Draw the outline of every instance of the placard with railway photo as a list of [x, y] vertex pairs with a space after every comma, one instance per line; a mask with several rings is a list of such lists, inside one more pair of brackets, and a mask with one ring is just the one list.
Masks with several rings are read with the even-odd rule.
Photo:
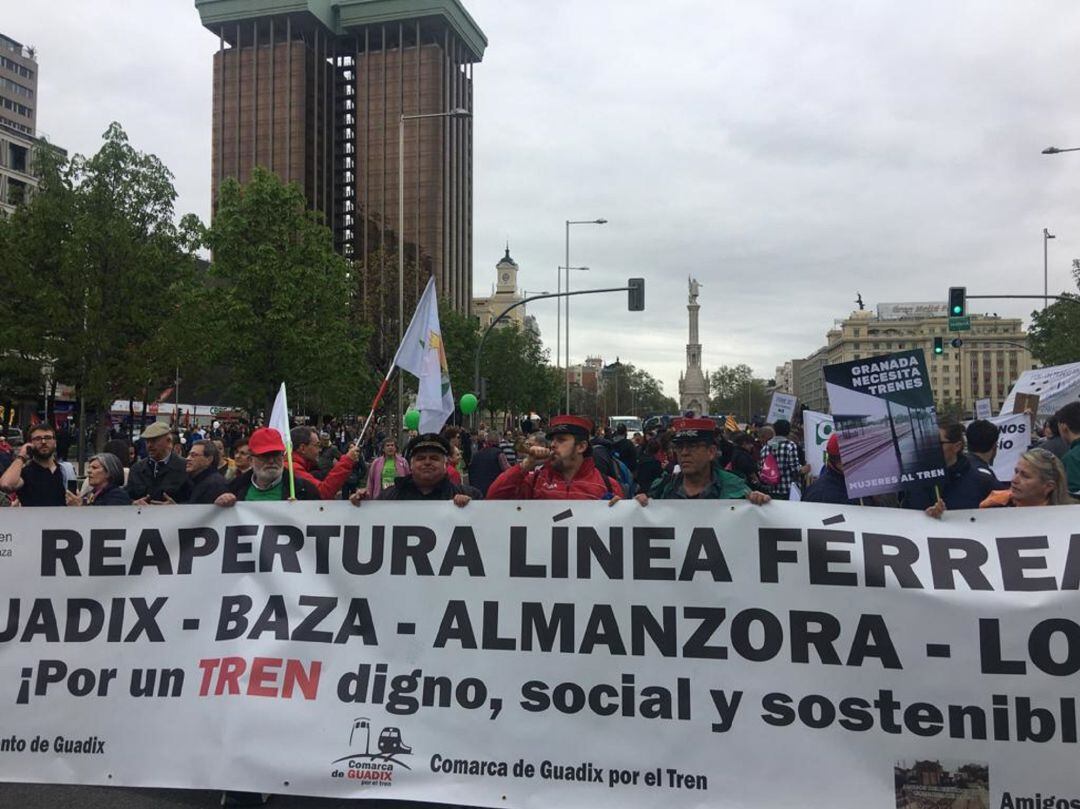
[[848, 496], [856, 498], [934, 485], [944, 479], [944, 459], [939, 440], [936, 412], [924, 356], [922, 350], [911, 350], [826, 366], [824, 370], [827, 390], [839, 441]]
[[984, 762], [977, 762], [929, 758], [897, 762], [894, 768], [895, 793], [897, 809], [989, 809], [989, 766]]

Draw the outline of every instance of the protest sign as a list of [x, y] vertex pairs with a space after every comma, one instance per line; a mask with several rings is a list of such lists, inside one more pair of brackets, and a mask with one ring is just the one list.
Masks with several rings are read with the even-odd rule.
[[998, 441], [998, 451], [993, 464], [993, 469], [996, 477], [1001, 481], [1006, 482], [1012, 479], [1017, 462], [1031, 444], [1031, 427], [1029, 419], [1024, 413], [995, 417], [988, 420], [1000, 427], [1001, 432]]
[[833, 431], [833, 419], [831, 415], [815, 411], [805, 410], [803, 414], [803, 436], [805, 457], [807, 462], [811, 467], [812, 474], [817, 476], [824, 462], [824, 454], [828, 440]]
[[11, 781], [176, 787], [516, 807], [555, 806], [579, 809], [803, 806], [857, 807], [914, 805], [1017, 806], [1036, 794], [1076, 795], [1080, 629], [1074, 606], [1080, 579], [1080, 506], [947, 513], [938, 521], [917, 512], [810, 504], [684, 501], [616, 504], [559, 501], [474, 503], [461, 510], [448, 503], [258, 503], [234, 507], [8, 509], [0, 533], [0, 700], [4, 704], [0, 778]]
[[1042, 418], [1049, 417], [1066, 404], [1080, 400], [1080, 362], [1031, 370], [1023, 372], [1013, 387], [1002, 406], [1001, 414], [1023, 412], [1024, 406], [1017, 407], [1016, 398], [1018, 394], [1034, 394], [1037, 398], [1037, 409], [1033, 409], [1033, 413]]
[[944, 460], [940, 444], [932, 391], [922, 350], [911, 350], [826, 366], [824, 370], [827, 391], [838, 437], [848, 496], [853, 499], [871, 495], [931, 486], [944, 478]]
[[990, 420], [992, 416], [991, 400], [989, 398], [977, 399], [975, 405], [975, 417], [978, 419]]
[[790, 422], [794, 415], [797, 398], [793, 395], [780, 392], [773, 392], [767, 417], [767, 423], [772, 424], [779, 419], [783, 419]]

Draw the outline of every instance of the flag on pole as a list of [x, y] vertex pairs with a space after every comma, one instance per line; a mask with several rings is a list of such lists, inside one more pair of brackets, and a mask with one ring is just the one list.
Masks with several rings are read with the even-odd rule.
[[454, 410], [454, 403], [438, 314], [435, 281], [433, 277], [429, 280], [392, 364], [414, 375], [419, 379], [419, 389], [416, 406], [421, 415], [420, 433], [439, 432]]
[[729, 431], [736, 432], [739, 430], [739, 426], [733, 415], [728, 415], [725, 421], [724, 429]]
[[272, 408], [268, 426], [278, 431], [286, 448], [287, 463], [289, 475], [290, 497], [295, 500], [295, 475], [292, 460], [291, 431], [289, 418], [285, 383], [282, 382]]

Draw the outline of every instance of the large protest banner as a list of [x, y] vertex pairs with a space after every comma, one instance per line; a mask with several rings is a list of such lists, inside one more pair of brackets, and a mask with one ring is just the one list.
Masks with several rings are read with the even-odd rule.
[[1024, 408], [1016, 409], [1016, 401], [1018, 394], [1026, 394], [1038, 397], [1036, 415], [1042, 418], [1049, 417], [1066, 404], [1080, 400], [1080, 362], [1026, 371], [1022, 373], [1002, 405], [1001, 414], [1022, 412]]
[[1080, 506], [948, 513], [939, 522], [916, 512], [785, 503], [569, 503], [391, 504], [269, 503], [235, 507], [6, 509], [0, 540], [0, 700], [4, 704], [0, 778], [18, 781], [209, 788], [514, 807], [806, 807], [1024, 806], [1038, 794], [1077, 799], [1079, 627], [1075, 613], [1080, 551]]
[[933, 485], [945, 477], [944, 459], [940, 444], [933, 395], [922, 350], [910, 350], [825, 366], [824, 374], [844, 468], [846, 487], [849, 499]]

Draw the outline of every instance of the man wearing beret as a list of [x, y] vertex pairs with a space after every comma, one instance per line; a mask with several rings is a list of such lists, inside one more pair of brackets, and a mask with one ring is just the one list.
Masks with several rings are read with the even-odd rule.
[[[213, 502], [220, 506], [232, 506], [238, 501], [279, 501], [291, 499], [290, 485], [285, 472], [285, 445], [279, 432], [276, 428], [263, 427], [254, 431], [248, 442], [251, 458], [251, 469], [230, 481], [229, 490], [221, 495]], [[297, 500], [321, 500], [318, 487], [297, 475], [295, 479], [295, 495]]]
[[[455, 483], [448, 478], [447, 465], [451, 450], [449, 442], [435, 432], [415, 436], [406, 447], [405, 456], [409, 466], [409, 474], [396, 478], [393, 486], [383, 489], [375, 499], [395, 501], [443, 501], [452, 500], [457, 507], [464, 507], [474, 499], [483, 499], [482, 493], [474, 487]], [[358, 506], [367, 496], [367, 490], [359, 489], [350, 496], [350, 502]]]
[[169, 502], [184, 503], [188, 501], [192, 485], [188, 475], [185, 460], [173, 452], [174, 437], [170, 428], [165, 422], [157, 421], [147, 427], [142, 434], [148, 456], [140, 460], [131, 467], [125, 488], [135, 505], [160, 504]]
[[590, 437], [593, 431], [593, 421], [579, 416], [562, 415], [551, 418], [547, 432], [551, 447], [531, 446], [520, 463], [502, 472], [488, 490], [487, 500], [535, 499], [578, 500], [609, 500], [613, 503], [620, 499], [622, 490], [618, 481], [601, 473], [596, 467], [591, 456]]
[[757, 505], [768, 503], [771, 498], [762, 492], [752, 491], [740, 477], [724, 470], [718, 461], [717, 426], [710, 418], [676, 418], [672, 423], [672, 441], [679, 465], [678, 474], [668, 472], [654, 482], [647, 495], [643, 493], [635, 496], [639, 503], [646, 505], [650, 499], [746, 499]]

